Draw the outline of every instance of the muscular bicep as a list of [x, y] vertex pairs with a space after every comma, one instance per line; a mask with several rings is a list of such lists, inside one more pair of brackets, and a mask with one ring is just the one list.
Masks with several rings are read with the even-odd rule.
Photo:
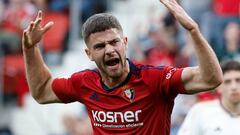
[[194, 67], [188, 67], [183, 69], [183, 72], [181, 77], [184, 84], [185, 89], [187, 92], [187, 93], [191, 94], [200, 92], [209, 90], [213, 88], [213, 86], [211, 86], [211, 84], [205, 81], [204, 80], [200, 73], [200, 70], [198, 66]]
[[49, 79], [46, 83], [45, 87], [43, 89], [43, 93], [41, 95], [43, 96], [39, 97], [39, 101], [37, 101], [41, 104], [54, 103], [61, 103], [60, 99], [58, 98], [54, 92], [52, 87], [53, 79]]

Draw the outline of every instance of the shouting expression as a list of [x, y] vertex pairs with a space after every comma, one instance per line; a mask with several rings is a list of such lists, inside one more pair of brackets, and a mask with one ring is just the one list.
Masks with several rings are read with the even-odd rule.
[[85, 50], [90, 60], [91, 60], [95, 62], [100, 71], [103, 76], [108, 77], [115, 78], [119, 78], [123, 76], [124, 74], [128, 72], [128, 67], [126, 63], [126, 58], [127, 38], [123, 37], [122, 33], [117, 30], [118, 29], [112, 28], [101, 32], [97, 32], [90, 35], [89, 38], [87, 45], [89, 47]]

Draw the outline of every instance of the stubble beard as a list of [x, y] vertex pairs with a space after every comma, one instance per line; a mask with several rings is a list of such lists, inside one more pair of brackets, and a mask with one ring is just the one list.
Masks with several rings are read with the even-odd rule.
[[118, 69], [116, 71], [112, 71], [111, 73], [111, 71], [107, 71], [105, 70], [106, 75], [111, 78], [116, 79], [121, 78], [121, 77], [124, 73], [127, 63], [127, 60], [125, 56], [123, 61], [121, 60], [119, 64], [120, 64]]
[[118, 64], [120, 64], [120, 67], [115, 71], [111, 72], [111, 71], [107, 73], [109, 77], [113, 78], [114, 79], [120, 78], [123, 74], [124, 73], [124, 69], [126, 65], [126, 61], [123, 61], [122, 63], [122, 61]]

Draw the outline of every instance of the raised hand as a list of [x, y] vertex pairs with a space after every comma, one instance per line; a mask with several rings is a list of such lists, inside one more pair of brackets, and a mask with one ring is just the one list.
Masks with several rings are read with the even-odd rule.
[[160, 2], [169, 8], [168, 6], [174, 6], [172, 5], [177, 4], [176, 0], [159, 0]]
[[47, 24], [42, 27], [41, 28], [40, 24], [42, 20], [42, 11], [38, 11], [38, 13], [36, 19], [33, 21], [31, 21], [30, 25], [24, 30], [22, 40], [23, 47], [28, 48], [30, 48], [34, 46], [42, 39], [42, 35], [46, 32], [52, 27], [53, 23], [52, 21], [48, 22]]
[[194, 20], [190, 17], [189, 16], [184, 10], [176, 1], [177, 0], [158, 0], [164, 5], [169, 9], [169, 10], [175, 17], [182, 26], [186, 29], [190, 31], [194, 29], [198, 26]]

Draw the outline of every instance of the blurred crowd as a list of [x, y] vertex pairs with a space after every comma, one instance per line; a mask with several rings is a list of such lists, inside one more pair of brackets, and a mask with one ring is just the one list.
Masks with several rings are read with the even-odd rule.
[[[11, 128], [11, 118], [5, 118], [12, 112], [12, 108], [19, 109], [24, 108], [27, 104], [24, 102], [29, 101], [28, 93], [28, 89], [24, 73], [24, 65], [21, 50], [21, 37], [23, 31], [35, 16], [38, 10], [44, 10], [43, 24], [50, 20], [54, 21], [54, 26], [44, 37], [40, 46], [45, 60], [48, 65], [55, 66], [61, 66], [62, 60], [66, 52], [71, 52], [70, 46], [71, 32], [74, 28], [72, 20], [77, 20], [78, 24], [82, 24], [86, 19], [93, 14], [101, 12], [114, 12], [113, 6], [115, 2], [108, 0], [0, 0], [0, 135], [23, 135], [13, 129], [21, 129], [21, 127], [15, 128]], [[149, 7], [148, 20], [140, 21], [132, 27], [130, 27], [133, 34], [129, 40], [129, 58], [136, 62], [158, 66], [165, 65], [169, 65], [178, 67], [193, 66], [197, 64], [191, 38], [183, 28], [181, 28], [172, 15], [165, 10], [157, 16], [153, 16], [151, 7]], [[240, 61], [240, 0], [202, 0], [198, 1], [188, 0], [177, 0], [192, 18], [198, 23], [201, 31], [212, 47], [217, 55], [219, 62], [228, 59], [232, 59]], [[190, 107], [197, 102], [201, 101], [214, 99], [218, 97], [217, 92], [209, 92], [199, 94], [195, 96], [181, 95], [177, 97], [175, 106], [172, 117], [172, 135], [175, 135]], [[78, 115], [64, 114], [60, 120], [65, 130], [60, 134], [65, 135], [75, 135], [90, 134], [91, 127], [85, 114]], [[52, 135], [60, 133], [47, 133], [42, 135]], [[120, 0], [127, 3], [132, 0]], [[72, 16], [74, 12], [78, 12], [76, 16]], [[81, 31], [81, 26], [79, 26], [78, 33]], [[76, 37], [81, 41], [81, 36]], [[24, 120], [19, 122], [23, 124]], [[36, 123], [41, 124], [41, 122]]]

